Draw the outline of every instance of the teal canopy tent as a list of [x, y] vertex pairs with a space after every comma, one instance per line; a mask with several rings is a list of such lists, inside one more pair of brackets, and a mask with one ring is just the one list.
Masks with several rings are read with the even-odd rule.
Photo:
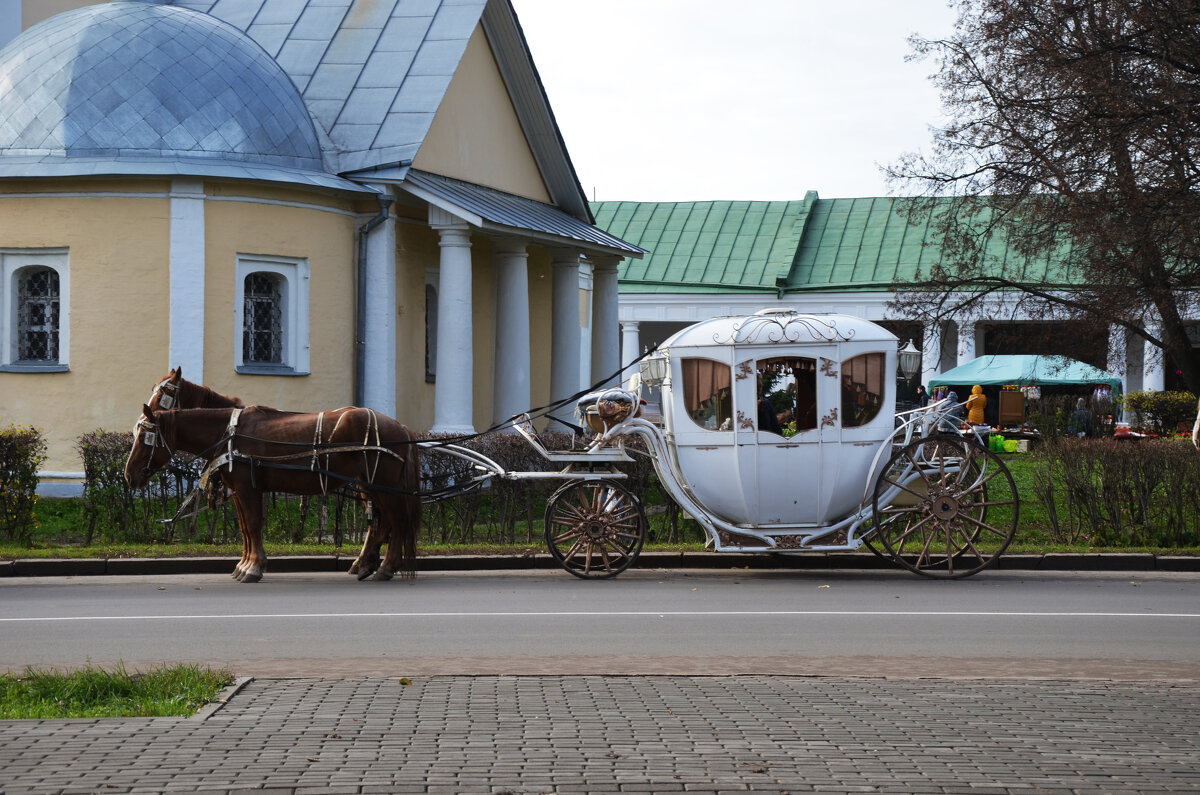
[[972, 385], [992, 386], [999, 385], [1028, 385], [1049, 386], [1072, 385], [1109, 385], [1115, 395], [1121, 388], [1121, 379], [1105, 371], [1082, 362], [1059, 356], [1019, 355], [985, 355], [930, 379], [929, 386]]

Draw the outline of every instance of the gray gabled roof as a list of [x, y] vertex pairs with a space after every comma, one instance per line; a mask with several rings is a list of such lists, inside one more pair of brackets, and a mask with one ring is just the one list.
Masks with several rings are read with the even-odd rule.
[[645, 254], [645, 250], [625, 242], [597, 227], [582, 221], [548, 204], [466, 182], [409, 168], [400, 176], [399, 187], [424, 200], [481, 228], [504, 232], [518, 232], [522, 235], [561, 245], [568, 240], [574, 240], [586, 251], [613, 254], [618, 256], [639, 258]]
[[332, 168], [341, 174], [388, 162], [411, 161], [422, 143], [481, 16], [486, 0], [380, 0], [370, 3], [335, 0], [176, 0], [175, 4], [201, 10], [246, 32], [290, 75], [312, 113], [337, 149]]
[[410, 165], [424, 140], [476, 27], [482, 24], [545, 183], [555, 204], [577, 218], [591, 222], [592, 217], [509, 0], [193, 0], [173, 0], [172, 4], [206, 12], [248, 33], [292, 78], [326, 140], [326, 168], [340, 175], [386, 165]]

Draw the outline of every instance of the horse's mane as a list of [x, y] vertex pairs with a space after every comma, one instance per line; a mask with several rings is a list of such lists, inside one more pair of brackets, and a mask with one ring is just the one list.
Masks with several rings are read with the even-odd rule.
[[204, 385], [182, 379], [193, 389], [200, 393], [197, 408], [203, 408], [226, 407], [230, 405], [237, 407], [245, 407], [245, 403], [240, 398], [220, 393]]

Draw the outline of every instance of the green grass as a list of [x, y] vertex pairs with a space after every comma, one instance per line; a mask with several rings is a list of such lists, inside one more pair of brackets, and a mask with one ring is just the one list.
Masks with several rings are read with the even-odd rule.
[[183, 665], [156, 668], [143, 673], [129, 673], [120, 664], [112, 672], [90, 666], [83, 669], [61, 672], [54, 669], [26, 669], [22, 675], [0, 674], [0, 719], [34, 719], [190, 716], [215, 699], [222, 689], [235, 681], [231, 673]]

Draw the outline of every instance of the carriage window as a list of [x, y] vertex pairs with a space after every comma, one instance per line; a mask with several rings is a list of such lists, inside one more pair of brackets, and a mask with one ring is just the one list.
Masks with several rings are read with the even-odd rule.
[[308, 305], [308, 265], [306, 261], [269, 257], [240, 256], [237, 265], [237, 291], [235, 307], [237, 334], [236, 362], [238, 372], [265, 374], [307, 374], [309, 362], [307, 309]]
[[65, 253], [32, 253], [24, 252], [0, 253], [0, 318], [4, 319], [0, 332], [0, 368], [11, 371], [58, 371], [67, 369], [67, 274]]
[[858, 427], [868, 424], [878, 415], [882, 407], [886, 385], [884, 374], [886, 358], [884, 353], [871, 353], [858, 356], [842, 363], [841, 367], [842, 389], [842, 407], [843, 427]]
[[785, 437], [817, 428], [816, 381], [816, 360], [808, 358], [787, 357], [759, 361], [757, 367], [758, 389], [757, 426], [759, 431], [776, 434]]
[[733, 431], [732, 411], [731, 370], [730, 365], [706, 359], [686, 358], [681, 361], [684, 401], [687, 414], [699, 427], [716, 431]]

